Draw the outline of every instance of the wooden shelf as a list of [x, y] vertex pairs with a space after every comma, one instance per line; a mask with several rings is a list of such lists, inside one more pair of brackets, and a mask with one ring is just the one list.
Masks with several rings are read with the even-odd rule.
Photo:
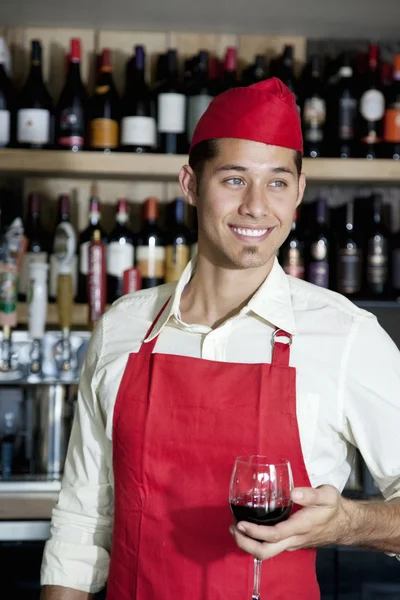
[[[0, 153], [0, 173], [7, 175], [39, 175], [57, 177], [86, 177], [103, 178], [176, 180], [181, 166], [187, 162], [187, 155], [139, 154], [118, 152], [107, 154], [95, 152], [85, 152], [75, 153], [66, 151], [2, 149]], [[304, 159], [304, 168], [309, 182], [328, 182], [400, 183], [400, 161], [383, 160], [349, 159]]]

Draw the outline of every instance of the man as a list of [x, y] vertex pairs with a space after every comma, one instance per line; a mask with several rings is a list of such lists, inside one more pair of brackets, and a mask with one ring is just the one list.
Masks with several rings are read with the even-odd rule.
[[[273, 79], [245, 88], [235, 88], [215, 98], [195, 129], [188, 165], [179, 174], [183, 195], [198, 210], [199, 238], [197, 261], [187, 267], [179, 282], [121, 298], [103, 318], [92, 337], [81, 378], [80, 392], [59, 501], [53, 514], [52, 537], [47, 544], [42, 568], [43, 600], [85, 600], [108, 583], [107, 600], [226, 600], [242, 600], [251, 594], [252, 556], [268, 560], [262, 572], [261, 596], [270, 599], [318, 600], [319, 592], [315, 574], [315, 547], [335, 543], [366, 546], [400, 555], [400, 467], [398, 434], [400, 423], [400, 353], [372, 316], [337, 294], [286, 276], [274, 256], [291, 229], [294, 212], [304, 194], [305, 177], [301, 170], [302, 141], [299, 117], [294, 97], [279, 80]], [[240, 523], [234, 527], [227, 502], [230, 477], [236, 455], [265, 454], [273, 461], [288, 459], [293, 467], [295, 487], [292, 496], [297, 508], [287, 522], [269, 528]], [[354, 447], [358, 446], [388, 502], [365, 503], [346, 500], [340, 494], [350, 473]]]

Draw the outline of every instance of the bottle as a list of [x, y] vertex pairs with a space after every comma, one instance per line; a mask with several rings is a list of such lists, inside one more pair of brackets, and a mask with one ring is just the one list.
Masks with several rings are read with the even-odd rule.
[[369, 67], [365, 77], [365, 81], [359, 103], [359, 134], [360, 148], [359, 155], [368, 159], [379, 158], [383, 136], [383, 119], [385, 111], [385, 98], [382, 92], [379, 71], [379, 49], [377, 45], [371, 44], [369, 48]]
[[393, 234], [390, 241], [391, 263], [391, 284], [392, 290], [394, 297], [398, 300], [400, 297], [400, 231]]
[[292, 226], [289, 235], [279, 250], [279, 261], [285, 273], [292, 276], [300, 279], [304, 279], [305, 269], [304, 262], [304, 241], [298, 236], [297, 227], [298, 212], [297, 208], [294, 214]]
[[237, 86], [238, 85], [237, 76], [237, 49], [234, 47], [228, 47], [226, 50], [224, 62], [223, 67], [223, 72], [221, 80], [217, 81], [216, 88], [214, 95], [221, 93]]
[[257, 54], [254, 59], [254, 63], [248, 67], [243, 71], [242, 78], [242, 85], [246, 86], [261, 82], [267, 78], [265, 59], [264, 55], [260, 54]]
[[96, 230], [100, 231], [101, 238], [104, 243], [106, 237], [105, 233], [100, 225], [101, 214], [100, 211], [100, 201], [98, 195], [98, 189], [96, 184], [92, 184], [91, 189], [91, 196], [89, 202], [89, 223], [85, 230], [80, 234], [78, 244], [79, 263], [78, 282], [78, 289], [76, 301], [79, 303], [87, 303], [87, 279], [89, 267], [88, 256], [88, 249], [90, 244], [93, 239], [93, 234]]
[[135, 47], [135, 54], [128, 63], [126, 73], [126, 82], [122, 105], [121, 138], [121, 148], [126, 151], [141, 153], [148, 152], [155, 152], [157, 143], [157, 136], [154, 104], [153, 103], [150, 92], [145, 80], [145, 52], [143, 46], [139, 45]]
[[365, 293], [367, 297], [378, 298], [384, 299], [388, 297], [390, 284], [389, 273], [389, 247], [390, 233], [384, 224], [382, 218], [383, 206], [382, 197], [378, 194], [373, 195], [373, 222], [367, 237], [366, 244], [366, 264]]
[[138, 235], [136, 253], [136, 262], [142, 277], [142, 288], [147, 289], [164, 283], [165, 273], [165, 247], [163, 234], [157, 225], [158, 211], [158, 199], [151, 197], [145, 201], [143, 209], [143, 224], [141, 230]]
[[285, 45], [282, 56], [278, 58], [273, 68], [273, 74], [277, 77], [282, 80], [282, 81], [296, 97], [297, 105], [300, 113], [300, 103], [298, 91], [298, 83], [294, 73], [294, 47], [291, 45]]
[[123, 295], [124, 276], [124, 272], [134, 266], [134, 249], [135, 237], [133, 233], [127, 226], [129, 217], [128, 212], [128, 203], [126, 199], [120, 199], [117, 204], [116, 223], [114, 228], [109, 236], [107, 251], [107, 299], [110, 304]]
[[208, 107], [213, 98], [208, 80], [209, 58], [208, 52], [204, 51], [200, 51], [194, 75], [194, 80], [191, 86], [188, 87], [188, 100], [187, 123], [187, 140], [189, 145], [190, 145], [195, 128], [199, 120]]
[[70, 52], [68, 58], [67, 78], [56, 108], [55, 118], [56, 144], [60, 149], [69, 149], [75, 152], [84, 149], [86, 141], [86, 124], [88, 96], [81, 79], [80, 67], [81, 59], [81, 40], [77, 38], [72, 38], [70, 42]]
[[180, 84], [178, 77], [178, 63], [176, 50], [168, 50], [167, 56], [166, 75], [166, 80], [160, 85], [156, 91], [157, 97], [157, 118], [159, 137], [158, 145], [161, 152], [169, 154], [178, 154], [187, 152], [187, 143], [185, 137], [186, 99], [183, 88]]
[[53, 138], [53, 128], [54, 120], [52, 100], [43, 81], [42, 72], [42, 50], [40, 41], [34, 39], [31, 44], [31, 67], [29, 75], [16, 100], [17, 112], [17, 143], [19, 147], [37, 149], [49, 148], [52, 144]]
[[312, 232], [308, 240], [307, 249], [307, 280], [312, 283], [321, 287], [329, 288], [331, 279], [330, 264], [331, 245], [328, 221], [328, 207], [327, 200], [321, 196], [316, 202], [316, 222]]
[[306, 157], [315, 158], [323, 155], [323, 149], [326, 115], [326, 107], [325, 92], [322, 77], [322, 63], [320, 55], [313, 55], [308, 65], [309, 71], [308, 75], [304, 79], [304, 88], [302, 118], [304, 143], [304, 154]]
[[14, 449], [16, 438], [17, 429], [16, 426], [16, 414], [10, 411], [5, 413], [4, 418], [3, 433], [1, 443], [1, 473], [3, 478], [7, 478], [11, 476], [13, 472], [14, 453]]
[[362, 288], [363, 266], [363, 261], [362, 240], [355, 229], [354, 218], [354, 202], [350, 201], [346, 207], [345, 227], [343, 232], [339, 237], [337, 253], [336, 280], [336, 290], [340, 293], [350, 297], [357, 297], [360, 293]]
[[105, 49], [101, 53], [99, 76], [96, 83], [95, 92], [89, 103], [89, 141], [91, 149], [104, 151], [108, 152], [117, 149], [119, 144], [119, 130], [121, 111], [120, 100], [113, 81], [111, 62], [111, 50]]
[[357, 98], [351, 56], [349, 52], [345, 52], [342, 57], [341, 65], [337, 74], [338, 79], [332, 94], [332, 101], [328, 112], [329, 124], [329, 144], [332, 150], [331, 157], [350, 158], [354, 156], [355, 136], [355, 128], [357, 112]]
[[178, 280], [184, 270], [190, 259], [191, 233], [185, 224], [184, 219], [185, 203], [183, 198], [178, 198], [168, 206], [167, 221], [166, 248], [166, 259], [165, 282], [168, 283]]
[[395, 160], [400, 160], [400, 54], [397, 54], [394, 59], [393, 74], [393, 82], [388, 92], [387, 101], [387, 106], [384, 119], [384, 138], [386, 151], [384, 155]]
[[[55, 248], [56, 238], [54, 235], [52, 246], [52, 250], [50, 256], [49, 294], [49, 298], [54, 301], [57, 297], [59, 268], [59, 262], [55, 253], [56, 247]], [[70, 200], [68, 194], [60, 194], [58, 201], [58, 217], [56, 227], [61, 223], [65, 222], [70, 223]], [[75, 297], [77, 292], [77, 256], [75, 255], [72, 260], [71, 268], [72, 280], [72, 289], [73, 297]]]
[[28, 210], [24, 225], [24, 234], [28, 241], [28, 246], [23, 258], [21, 270], [19, 278], [19, 294], [20, 300], [25, 300], [29, 286], [29, 269], [31, 263], [37, 263], [46, 264], [48, 260], [48, 254], [50, 250], [50, 236], [44, 229], [41, 223], [40, 212], [40, 196], [36, 193], [31, 193], [28, 198]]
[[7, 45], [3, 37], [0, 37], [0, 147], [4, 148], [10, 146], [12, 143], [13, 119], [14, 99], [14, 94], [9, 74], [9, 53]]
[[93, 233], [92, 240], [89, 245], [88, 250], [88, 262], [89, 268], [87, 282], [88, 286], [87, 290], [87, 294], [89, 306], [89, 327], [93, 330], [96, 324], [103, 314], [106, 307], [106, 253], [105, 246], [101, 239], [101, 233], [97, 228]]

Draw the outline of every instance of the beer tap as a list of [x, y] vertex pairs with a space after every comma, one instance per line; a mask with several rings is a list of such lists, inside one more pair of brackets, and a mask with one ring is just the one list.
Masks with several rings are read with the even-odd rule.
[[48, 305], [47, 274], [49, 268], [47, 264], [32, 262], [29, 266], [29, 281], [28, 304], [28, 329], [30, 337], [32, 341], [30, 356], [30, 363], [29, 370], [31, 379], [40, 376], [42, 372], [43, 354], [43, 347], [42, 347], [47, 317], [47, 309]]

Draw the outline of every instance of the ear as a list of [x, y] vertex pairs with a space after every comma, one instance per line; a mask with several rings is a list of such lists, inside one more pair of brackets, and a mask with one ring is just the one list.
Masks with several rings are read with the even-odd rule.
[[296, 202], [296, 206], [297, 208], [300, 204], [302, 202], [306, 186], [306, 178], [304, 173], [303, 171], [300, 175], [299, 179], [298, 190], [298, 197]]
[[184, 165], [181, 169], [179, 176], [179, 181], [183, 195], [188, 203], [193, 206], [197, 206], [197, 179], [195, 174], [192, 168], [188, 165]]

